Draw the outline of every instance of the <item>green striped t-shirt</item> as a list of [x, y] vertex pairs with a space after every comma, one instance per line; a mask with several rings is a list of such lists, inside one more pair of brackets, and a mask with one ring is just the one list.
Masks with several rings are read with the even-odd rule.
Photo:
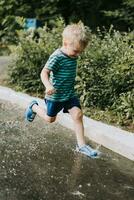
[[77, 58], [72, 58], [63, 53], [60, 49], [57, 49], [49, 58], [45, 66], [47, 69], [51, 70], [50, 77], [50, 81], [53, 86], [56, 90], [56, 93], [55, 93], [51, 95], [46, 95], [45, 98], [54, 101], [61, 101], [59, 102], [65, 101], [75, 96], [76, 96], [74, 88], [75, 82], [76, 72], [77, 62]]

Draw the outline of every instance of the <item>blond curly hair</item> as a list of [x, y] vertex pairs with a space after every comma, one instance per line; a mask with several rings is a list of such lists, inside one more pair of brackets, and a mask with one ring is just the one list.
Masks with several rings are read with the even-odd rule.
[[68, 25], [67, 25], [63, 31], [62, 35], [63, 39], [63, 41], [66, 40], [68, 40], [75, 44], [76, 43], [78, 43], [83, 46], [86, 47], [89, 41], [90, 37], [90, 31], [88, 27], [87, 26], [83, 26], [85, 25], [80, 21], [80, 22]]

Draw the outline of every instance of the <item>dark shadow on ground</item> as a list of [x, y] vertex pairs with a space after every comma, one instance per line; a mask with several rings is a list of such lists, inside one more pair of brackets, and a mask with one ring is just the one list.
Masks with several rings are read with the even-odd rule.
[[[105, 156], [96, 160], [90, 159], [75, 152], [75, 136], [73, 132], [63, 127], [56, 123], [50, 125], [45, 123], [37, 117], [33, 123], [25, 123], [23, 116], [24, 111], [16, 106], [9, 103], [0, 101], [0, 159], [1, 163], [0, 168], [0, 200], [80, 200], [133, 200], [134, 196], [134, 163], [109, 151], [102, 147], [101, 151], [105, 152]], [[95, 147], [96, 147], [96, 144], [91, 144]]]

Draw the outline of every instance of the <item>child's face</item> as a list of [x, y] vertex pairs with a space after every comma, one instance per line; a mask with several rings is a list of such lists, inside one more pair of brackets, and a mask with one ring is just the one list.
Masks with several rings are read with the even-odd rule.
[[66, 52], [68, 56], [72, 57], [76, 57], [80, 55], [83, 51], [85, 48], [81, 45], [79, 43], [75, 44], [68, 42], [67, 41], [65, 45], [66, 49]]

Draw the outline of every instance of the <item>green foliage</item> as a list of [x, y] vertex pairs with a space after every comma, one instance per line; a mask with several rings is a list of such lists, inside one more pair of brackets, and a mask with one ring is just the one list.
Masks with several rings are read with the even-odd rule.
[[[76, 88], [81, 97], [81, 101], [83, 102], [84, 107], [96, 107], [102, 110], [111, 109], [115, 109], [113, 110], [120, 112], [127, 120], [127, 114], [125, 115], [122, 108], [119, 111], [118, 107], [119, 101], [123, 101], [122, 96], [121, 98], [123, 92], [125, 95], [134, 93], [133, 89], [134, 81], [134, 48], [133, 50], [134, 39], [131, 34], [127, 34], [121, 35], [118, 31], [114, 31], [111, 27], [110, 31], [101, 33], [99, 29], [97, 35], [92, 35], [89, 46], [84, 54], [80, 57], [79, 62], [79, 67], [77, 79], [77, 84]], [[129, 116], [132, 120], [132, 116], [129, 112]], [[132, 101], [134, 101], [133, 94], [132, 96]], [[132, 107], [132, 104], [129, 106]]]
[[26, 92], [30, 92], [38, 94], [40, 92], [41, 94], [44, 90], [44, 87], [41, 82], [40, 79], [40, 73], [48, 58], [50, 54], [51, 53], [56, 49], [61, 42], [61, 32], [63, 29], [64, 24], [62, 20], [58, 19], [54, 28], [50, 30], [46, 25], [43, 29], [41, 28], [37, 29], [39, 30], [20, 31], [18, 32], [19, 38], [19, 44], [16, 48], [14, 53], [15, 58], [13, 63], [12, 64], [9, 68], [10, 72], [10, 82], [18, 86], [16, 87]]
[[86, 24], [93, 28], [97, 25], [98, 25], [99, 17], [98, 19], [100, 8], [101, 10], [101, 5], [103, 4], [103, 0], [93, 0], [95, 1], [87, 0], [77, 0], [79, 1], [71, 0], [60, 0], [58, 5], [58, 9], [61, 14], [64, 18], [67, 23], [71, 21], [78, 22], [80, 20], [81, 20]]
[[4, 20], [3, 19], [1, 26], [2, 24], [2, 30], [0, 32], [0, 43], [5, 45], [12, 44], [17, 44], [18, 40], [17, 30], [22, 29], [21, 23], [19, 23], [20, 21], [20, 17], [16, 17], [12, 15], [8, 15], [10, 16], [6, 16]]
[[33, 18], [44, 19], [50, 17], [52, 17], [57, 14], [57, 2], [58, 4], [59, 0], [39, 0], [41, 1], [33, 0], [28, 1], [24, 0], [19, 1], [13, 0], [1, 0], [0, 3], [0, 20], [2, 16], [4, 17], [9, 15], [20, 16], [26, 18]]
[[133, 30], [134, 26], [134, 11], [133, 13], [134, 5], [134, 0], [93, 0], [95, 1], [89, 0], [77, 0], [79, 1], [71, 0], [32, 0], [28, 1], [24, 0], [19, 1], [13, 0], [1, 0], [0, 3], [0, 43], [8, 44], [17, 43], [18, 41], [18, 37], [15, 31], [22, 28], [17, 19], [18, 17], [23, 18], [35, 18], [41, 21], [43, 26], [47, 21], [51, 27], [54, 25], [56, 17], [62, 16], [67, 24], [72, 21], [77, 22], [81, 20], [93, 30], [95, 30], [97, 26], [101, 27], [102, 26], [108, 27], [112, 24], [119, 30], [125, 31], [129, 29]]
[[[114, 122], [115, 118], [119, 123], [124, 124], [129, 120], [130, 124], [133, 120], [134, 107], [134, 93], [133, 89], [134, 81], [134, 40], [133, 33], [128, 33], [120, 34], [120, 32], [116, 31], [111, 27], [108, 32], [104, 30], [102, 33], [98, 28], [97, 34], [91, 34], [89, 45], [84, 53], [80, 57], [78, 61], [78, 71], [76, 81], [76, 89], [81, 98], [81, 101], [85, 110], [90, 110], [91, 115], [98, 119], [106, 119], [110, 122]], [[24, 91], [43, 95], [44, 87], [40, 79], [40, 73], [49, 56], [55, 49], [61, 45], [61, 33], [65, 24], [62, 19], [56, 21], [54, 29], [50, 29], [46, 26], [37, 30], [37, 32], [33, 31], [29, 32], [19, 31], [19, 38], [20, 42], [15, 52], [15, 58], [14, 62], [10, 68], [10, 82], [16, 85], [20, 89]], [[95, 108], [96, 112], [93, 114]]]
[[115, 108], [117, 113], [122, 113], [122, 117], [129, 120], [130, 119], [132, 119], [134, 123], [134, 89], [132, 89], [131, 93], [130, 91], [126, 93], [122, 93], [119, 98], [117, 103], [115, 104]]
[[56, 6], [59, 0], [43, 0], [39, 1], [35, 0], [27, 1], [23, 0], [19, 1], [13, 0], [1, 0], [0, 3], [0, 44], [16, 44], [18, 41], [18, 36], [16, 32], [21, 29], [23, 28], [23, 26], [18, 19], [19, 18], [35, 18], [41, 20], [43, 23], [51, 19], [55, 19], [55, 18], [60, 15], [57, 12], [57, 6]]
[[[109, 28], [110, 24], [114, 24], [117, 30], [128, 31], [129, 29], [133, 30], [134, 26], [134, 0], [93, 0], [95, 1], [89, 0], [77, 0], [79, 1], [71, 0], [32, 0], [28, 1], [24, 0], [19, 1], [13, 0], [0, 0], [0, 39], [1, 55], [10, 53], [9, 48], [8, 50], [8, 45], [18, 44], [18, 36], [17, 31], [24, 28], [24, 20], [27, 18], [35, 18], [40, 21], [40, 25], [44, 26], [46, 22], [52, 28], [55, 24], [55, 19], [61, 15], [64, 19], [66, 24], [70, 22], [77, 22], [81, 20], [93, 30], [95, 31], [97, 26], [101, 27], [102, 26]], [[4, 46], [4, 48], [1, 47]]]
[[122, 0], [122, 4], [120, 8], [119, 6], [118, 8], [114, 10], [104, 11], [104, 13], [106, 17], [110, 17], [112, 19], [116, 19], [117, 23], [120, 24], [120, 22], [124, 22], [123, 23], [124, 28], [126, 26], [127, 28], [131, 28], [133, 31], [134, 27], [134, 11], [133, 13], [134, 9], [134, 0]]

